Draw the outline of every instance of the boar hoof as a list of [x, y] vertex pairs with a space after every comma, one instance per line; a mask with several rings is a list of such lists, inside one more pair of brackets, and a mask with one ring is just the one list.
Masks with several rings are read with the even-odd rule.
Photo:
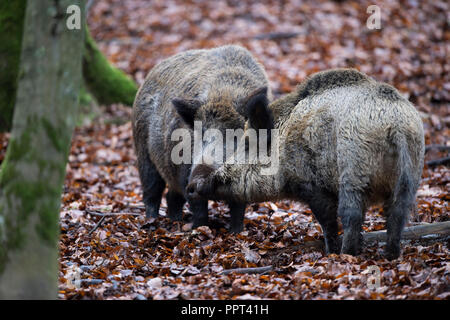
[[232, 227], [230, 230], [231, 233], [234, 234], [238, 234], [243, 231], [243, 225], [238, 225], [240, 226]]
[[393, 260], [397, 259], [400, 255], [400, 248], [398, 247], [387, 247], [385, 250], [384, 254], [385, 258], [389, 260]]
[[169, 218], [173, 221], [182, 221], [182, 212], [178, 212], [172, 213], [168, 212], [168, 218]]
[[159, 215], [159, 208], [157, 208], [150, 206], [146, 206], [146, 218], [157, 218]]
[[208, 226], [208, 218], [204, 219], [197, 219], [193, 224], [193, 229], [197, 228], [201, 226]]
[[181, 221], [183, 216], [183, 211], [182, 211], [184, 204], [186, 201], [184, 197], [180, 194], [171, 190], [170, 189], [166, 196], [167, 206], [168, 207], [167, 214], [168, 218], [169, 218], [173, 221]]
[[335, 254], [339, 254], [340, 252], [341, 247], [339, 241], [331, 242], [327, 241], [325, 245], [325, 251], [327, 255], [335, 253]]
[[353, 242], [354, 243], [349, 243], [344, 241], [342, 247], [341, 253], [346, 254], [348, 254], [354, 256], [358, 255], [360, 252], [360, 250], [359, 245], [358, 245]]
[[200, 226], [207, 226], [208, 224], [208, 201], [206, 200], [193, 201], [189, 200], [188, 202], [189, 202], [190, 209], [193, 214], [193, 228], [196, 228]]

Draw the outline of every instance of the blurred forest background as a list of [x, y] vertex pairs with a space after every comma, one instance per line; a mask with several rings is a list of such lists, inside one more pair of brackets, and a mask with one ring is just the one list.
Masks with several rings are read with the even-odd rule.
[[[59, 298], [64, 299], [257, 299], [261, 298], [284, 299], [448, 299], [450, 295], [450, 267], [448, 239], [427, 239], [403, 241], [403, 256], [395, 261], [386, 261], [381, 254], [382, 243], [369, 243], [361, 256], [325, 255], [321, 250], [301, 246], [305, 241], [321, 239], [322, 233], [309, 208], [303, 204], [289, 201], [255, 204], [247, 208], [244, 231], [236, 236], [228, 233], [229, 210], [221, 203], [209, 202], [211, 227], [202, 227], [192, 232], [188, 208], [184, 209], [185, 223], [173, 223], [164, 218], [145, 220], [139, 179], [135, 164], [130, 118], [130, 103], [116, 104], [96, 102], [87, 95], [82, 102], [82, 113], [73, 137], [62, 197], [60, 251]], [[450, 4], [446, 1], [400, 1], [248, 0], [244, 1], [168, 0], [157, 1], [137, 0], [88, 0], [87, 24], [98, 47], [113, 65], [128, 74], [139, 86], [152, 66], [171, 55], [185, 50], [218, 46], [232, 43], [246, 46], [266, 69], [275, 97], [288, 93], [311, 73], [337, 67], [353, 67], [380, 81], [393, 85], [417, 107], [423, 118], [426, 144], [441, 146], [427, 150], [426, 162], [448, 157], [450, 129]], [[447, 165], [430, 162], [425, 167], [417, 200], [418, 208], [411, 216], [410, 225], [450, 221], [450, 170]], [[366, 217], [364, 231], [375, 231], [385, 229], [381, 208], [372, 207]], [[381, 267], [381, 287], [375, 291], [366, 287], [367, 276], [361, 273], [372, 264]], [[367, 27], [368, 7], [374, 4], [381, 9], [381, 29], [372, 31]], [[223, 269], [258, 267], [270, 266], [264, 274], [222, 274]], [[0, 133], [0, 163], [4, 157], [9, 138], [9, 133]], [[160, 214], [165, 215], [164, 199]], [[74, 287], [72, 279], [80, 279]]]

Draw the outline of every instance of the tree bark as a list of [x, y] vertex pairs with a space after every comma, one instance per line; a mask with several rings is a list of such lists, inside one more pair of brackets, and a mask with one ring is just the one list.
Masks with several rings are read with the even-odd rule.
[[13, 1], [0, 1], [0, 90], [0, 132], [6, 131], [10, 131], [14, 108], [17, 85], [17, 80], [19, 68], [19, 62], [20, 58], [24, 16], [25, 14], [26, 0], [15, 0]]
[[[1, 0], [0, 5], [0, 116], [0, 132], [10, 131], [13, 117], [14, 108], [19, 70], [19, 64], [23, 30], [23, 24], [27, 0], [15, 0], [11, 1]], [[137, 84], [123, 72], [112, 65], [105, 57], [98, 48], [89, 31], [86, 25], [85, 33], [85, 41], [83, 59], [83, 76], [85, 85], [91, 95], [95, 97], [99, 104], [105, 104], [120, 103], [131, 106], [137, 91]], [[82, 103], [91, 100], [86, 91], [82, 89], [81, 93]]]
[[[59, 217], [60, 199], [72, 133], [75, 124], [81, 80], [84, 18], [84, 0], [27, 1], [21, 56], [20, 69], [12, 132], [7, 152], [0, 171], [0, 299], [57, 299], [58, 277], [58, 259]], [[82, 20], [81, 30], [69, 30], [66, 25], [67, 18], [66, 11], [67, 7], [74, 4], [79, 6]]]

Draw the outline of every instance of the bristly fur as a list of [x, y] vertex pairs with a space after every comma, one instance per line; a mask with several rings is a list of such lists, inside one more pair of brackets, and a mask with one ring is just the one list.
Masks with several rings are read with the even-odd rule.
[[[181, 219], [182, 207], [186, 200], [184, 192], [191, 170], [191, 164], [176, 165], [170, 160], [171, 151], [178, 141], [171, 141], [172, 132], [180, 127], [192, 130], [193, 121], [202, 121], [204, 128], [213, 128], [221, 130], [244, 128], [245, 122], [243, 111], [245, 102], [254, 91], [269, 85], [264, 69], [247, 50], [238, 46], [230, 45], [212, 49], [192, 50], [177, 54], [161, 62], [151, 70], [139, 90], [134, 103], [132, 117], [134, 142], [137, 155], [137, 163], [143, 189], [143, 198], [148, 216], [158, 216], [161, 197], [166, 184], [170, 187], [167, 197], [169, 217], [177, 220]], [[207, 224], [207, 200], [190, 203], [190, 208], [194, 215], [194, 226]], [[239, 225], [232, 225], [233, 232], [242, 229], [244, 205], [229, 205], [243, 212], [232, 213], [242, 218]], [[271, 100], [271, 93], [268, 89], [266, 98]]]
[[[277, 174], [270, 176], [260, 175], [261, 165], [225, 165], [214, 172], [209, 179], [203, 181], [209, 191], [211, 181], [215, 183], [212, 192], [217, 196], [226, 196], [244, 202], [268, 201], [288, 198], [307, 202], [323, 228], [327, 252], [358, 253], [361, 242], [361, 227], [367, 207], [380, 202], [384, 203], [387, 216], [387, 226], [388, 238], [386, 252], [388, 258], [396, 258], [400, 253], [400, 235], [409, 215], [422, 173], [424, 154], [424, 137], [422, 121], [416, 109], [391, 86], [378, 82], [355, 70], [338, 69], [317, 73], [299, 85], [295, 91], [271, 103], [269, 107], [274, 115], [274, 127], [279, 130], [279, 169]], [[342, 249], [338, 242], [337, 217], [340, 217], [344, 228]], [[199, 194], [203, 194], [202, 185], [198, 184]]]

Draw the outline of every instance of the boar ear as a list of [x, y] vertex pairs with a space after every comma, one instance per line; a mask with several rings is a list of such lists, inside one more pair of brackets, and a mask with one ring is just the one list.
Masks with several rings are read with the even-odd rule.
[[198, 110], [201, 105], [201, 102], [197, 100], [193, 99], [184, 99], [176, 98], [172, 100], [172, 102], [177, 112], [188, 125], [193, 126], [194, 124], [194, 119], [196, 111]]
[[262, 87], [251, 94], [246, 103], [244, 108], [245, 112], [245, 116], [248, 118], [250, 127], [251, 127], [257, 130], [260, 129], [267, 129], [269, 130], [274, 128], [272, 111], [268, 108], [269, 102], [267, 96], [267, 87]]

